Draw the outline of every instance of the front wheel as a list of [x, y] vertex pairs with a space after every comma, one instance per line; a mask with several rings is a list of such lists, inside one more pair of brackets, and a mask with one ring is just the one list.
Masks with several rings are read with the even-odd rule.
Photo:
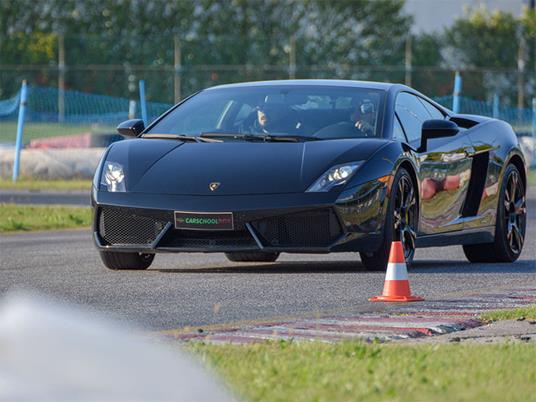
[[376, 252], [361, 252], [360, 254], [362, 263], [368, 270], [379, 271], [385, 270], [388, 262], [390, 249], [392, 241], [396, 240], [401, 241], [404, 249], [405, 260], [408, 265], [413, 259], [415, 251], [415, 246], [416, 232], [418, 217], [418, 209], [417, 198], [413, 181], [409, 173], [406, 169], [402, 168], [397, 171], [391, 188], [384, 229], [384, 238], [379, 248]]
[[154, 254], [138, 253], [122, 252], [100, 251], [100, 256], [102, 261], [106, 267], [112, 270], [145, 270], [150, 266], [154, 258]]
[[469, 261], [473, 263], [515, 262], [519, 257], [523, 247], [526, 228], [526, 199], [525, 188], [518, 169], [512, 164], [509, 164], [505, 171], [499, 197], [496, 219], [495, 238], [494, 242], [486, 244], [466, 245], [463, 246], [464, 253]]

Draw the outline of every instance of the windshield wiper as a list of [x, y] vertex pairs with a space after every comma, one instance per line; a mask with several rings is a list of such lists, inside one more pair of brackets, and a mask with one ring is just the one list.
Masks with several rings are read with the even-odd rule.
[[202, 133], [199, 137], [203, 139], [210, 140], [219, 139], [217, 138], [224, 139], [235, 139], [256, 141], [262, 141], [262, 136], [258, 135], [244, 134], [235, 133], [237, 134], [231, 133]]
[[206, 139], [225, 138], [243, 140], [247, 141], [270, 142], [292, 142], [311, 141], [320, 140], [316, 137], [293, 135], [276, 135], [264, 134], [260, 135], [250, 134], [217, 133], [204, 133], [199, 136]]
[[290, 135], [266, 135], [263, 137], [265, 141], [282, 142], [294, 142], [311, 141], [315, 141], [319, 140], [319, 138], [310, 136]]
[[195, 136], [180, 134], [152, 134], [144, 134], [142, 138], [168, 139], [176, 139], [181, 141], [202, 142], [221, 142], [220, 140], [208, 138], [204, 138], [199, 136]]

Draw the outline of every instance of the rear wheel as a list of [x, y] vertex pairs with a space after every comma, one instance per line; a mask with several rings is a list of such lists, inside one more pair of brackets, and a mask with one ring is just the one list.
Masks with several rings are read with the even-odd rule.
[[114, 270], [145, 270], [150, 266], [154, 258], [154, 254], [150, 254], [140, 253], [100, 251], [100, 256], [102, 261], [107, 268]]
[[525, 188], [519, 172], [515, 165], [509, 164], [506, 169], [500, 193], [496, 219], [495, 238], [494, 242], [486, 244], [467, 245], [463, 246], [464, 253], [469, 261], [475, 263], [512, 262], [516, 261], [520, 255], [523, 247], [526, 227], [526, 199]]
[[279, 256], [279, 253], [267, 252], [230, 252], [225, 254], [228, 259], [233, 262], [275, 262]]
[[415, 252], [415, 246], [416, 232], [418, 217], [418, 211], [417, 198], [413, 181], [409, 173], [406, 169], [400, 168], [396, 174], [392, 184], [391, 192], [384, 229], [384, 239], [378, 251], [369, 253], [365, 252], [360, 253], [362, 262], [368, 270], [384, 270], [388, 263], [390, 248], [392, 241], [397, 240], [401, 241], [403, 245], [406, 263], [411, 263]]

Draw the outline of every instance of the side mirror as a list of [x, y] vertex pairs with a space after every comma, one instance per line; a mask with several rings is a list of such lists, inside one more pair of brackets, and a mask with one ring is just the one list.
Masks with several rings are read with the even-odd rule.
[[427, 144], [428, 140], [434, 138], [448, 137], [455, 136], [459, 132], [459, 128], [456, 123], [448, 120], [433, 119], [425, 121], [422, 126], [421, 140], [421, 144], [417, 152], [425, 152], [427, 148]]
[[122, 122], [118, 125], [116, 129], [118, 133], [125, 137], [136, 137], [144, 131], [145, 127], [143, 120], [139, 119], [133, 119]]

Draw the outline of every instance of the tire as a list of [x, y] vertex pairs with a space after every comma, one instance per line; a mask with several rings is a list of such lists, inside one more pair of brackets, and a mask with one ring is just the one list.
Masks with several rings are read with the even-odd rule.
[[102, 261], [106, 267], [112, 270], [145, 270], [150, 266], [154, 259], [154, 254], [133, 253], [123, 252], [100, 251], [100, 256]]
[[[418, 208], [417, 195], [415, 189], [415, 185], [408, 171], [401, 167], [397, 172], [393, 181], [391, 189], [384, 227], [384, 233], [383, 240], [378, 250], [374, 252], [360, 252], [361, 260], [366, 269], [372, 271], [381, 271], [385, 270], [388, 262], [391, 244], [393, 240], [402, 240], [404, 246], [405, 258], [408, 265], [412, 262], [415, 251], [415, 247], [416, 231], [418, 219]], [[400, 191], [408, 196], [400, 198]]]
[[279, 256], [279, 253], [265, 252], [233, 252], [229, 253], [225, 253], [227, 259], [233, 262], [275, 262]]
[[526, 227], [526, 198], [525, 187], [518, 170], [513, 164], [509, 164], [504, 173], [498, 202], [495, 231], [495, 238], [493, 243], [469, 245], [463, 245], [464, 254], [471, 263], [488, 263], [513, 262], [517, 260], [521, 254], [524, 242]]

